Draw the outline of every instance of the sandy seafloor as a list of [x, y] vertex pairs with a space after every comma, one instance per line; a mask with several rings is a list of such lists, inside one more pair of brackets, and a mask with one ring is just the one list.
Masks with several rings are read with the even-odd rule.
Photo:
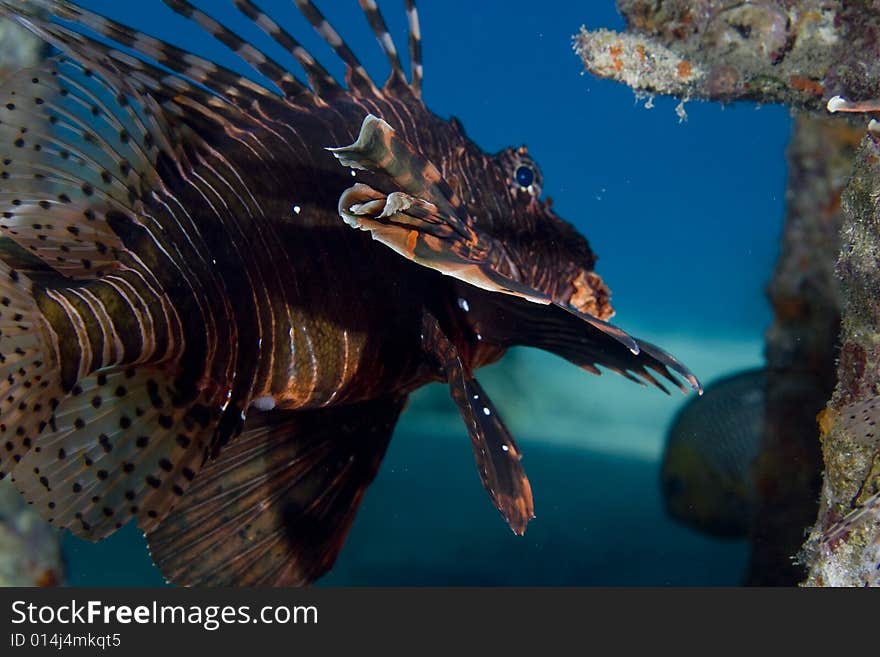
[[[569, 41], [580, 26], [623, 28], [612, 1], [526, 0], [420, 2], [425, 52], [425, 101], [438, 114], [458, 116], [473, 139], [489, 152], [525, 142], [543, 169], [546, 194], [554, 197], [554, 209], [585, 233], [600, 256], [597, 270], [611, 287], [618, 325], [675, 353], [706, 383], [720, 375], [761, 364], [763, 332], [772, 319], [763, 294], [776, 254], [784, 210], [785, 148], [791, 121], [785, 109], [741, 104], [725, 108], [713, 104], [687, 103], [688, 121], [679, 123], [673, 99], [656, 99], [651, 110], [626, 87], [584, 76]], [[522, 539], [511, 534], [481, 488], [464, 428], [442, 389], [420, 391], [403, 417], [376, 482], [372, 486], [336, 566], [322, 584], [731, 585], [739, 584], [748, 556], [746, 543], [712, 540], [671, 522], [664, 514], [657, 480], [664, 432], [684, 397], [641, 388], [610, 373], [596, 378], [554, 357], [523, 349], [479, 375], [521, 446], [535, 496], [537, 516]], [[157, 584], [163, 580], [150, 563], [142, 537], [132, 525], [95, 546], [69, 537], [65, 543], [70, 583], [82, 585]], [[154, 0], [139, 3], [88, 0], [85, 4], [212, 57], [222, 57], [218, 47]], [[388, 70], [353, 0], [318, 1], [379, 80]], [[285, 0], [262, 0], [337, 74], [341, 69]], [[381, 3], [399, 40], [405, 30], [400, 1]], [[221, 8], [221, 2], [199, 2], [204, 7]]]

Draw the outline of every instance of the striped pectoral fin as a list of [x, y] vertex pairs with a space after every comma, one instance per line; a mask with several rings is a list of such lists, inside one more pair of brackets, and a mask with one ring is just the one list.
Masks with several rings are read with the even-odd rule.
[[207, 463], [181, 502], [158, 527], [147, 534], [153, 560], [169, 581], [186, 585], [235, 586], [291, 586], [308, 584], [331, 568], [343, 544], [363, 495], [377, 472], [405, 399], [372, 400], [338, 408], [291, 412], [275, 411], [251, 417], [242, 435], [224, 447], [213, 461]]
[[201, 466], [219, 414], [219, 400], [200, 399], [181, 401], [167, 373], [150, 366], [97, 372], [79, 382], [68, 397], [58, 406], [52, 419], [32, 450], [21, 461], [11, 475], [14, 483], [28, 501], [55, 526], [66, 527], [79, 536], [93, 540], [103, 539], [134, 517], [145, 531], [152, 530], [179, 500]]
[[480, 478], [491, 500], [515, 534], [523, 535], [529, 521], [535, 517], [531, 487], [521, 463], [522, 455], [494, 405], [479, 383], [463, 364], [454, 346], [445, 335], [434, 317], [426, 313], [423, 325], [424, 348], [443, 370], [449, 386], [451, 396], [457, 405], [470, 437]]

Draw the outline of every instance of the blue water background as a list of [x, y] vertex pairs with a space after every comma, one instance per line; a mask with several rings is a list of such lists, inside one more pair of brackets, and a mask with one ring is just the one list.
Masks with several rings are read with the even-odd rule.
[[[579, 227], [600, 257], [597, 270], [611, 287], [619, 325], [674, 351], [704, 379], [760, 363], [762, 335], [771, 318], [763, 291], [776, 257], [784, 209], [785, 149], [792, 121], [783, 108], [687, 102], [687, 121], [680, 123], [674, 109], [678, 101], [658, 97], [650, 110], [627, 87], [586, 75], [570, 44], [579, 27], [623, 29], [612, 0], [573, 2], [566, 0], [425, 0], [419, 4], [424, 42], [425, 101], [438, 115], [459, 117], [471, 137], [487, 152], [526, 143], [545, 174], [545, 188], [559, 214]], [[607, 375], [598, 379], [540, 354], [515, 354], [516, 376], [503, 369], [485, 375], [499, 387], [515, 378], [511, 394], [497, 401], [522, 445], [539, 515], [523, 539], [512, 536], [485, 497], [474, 468], [467, 438], [450, 403], [443, 421], [421, 411], [418, 397], [403, 418], [381, 472], [368, 495], [335, 570], [323, 582], [334, 584], [737, 584], [747, 561], [746, 544], [717, 542], [676, 525], [664, 516], [657, 481], [663, 430], [683, 399], [645, 390]], [[136, 530], [131, 526], [100, 545], [66, 540], [71, 582], [87, 586], [161, 583]], [[245, 72], [246, 68], [219, 44], [157, 1], [90, 0], [81, 4]], [[389, 69], [354, 0], [317, 2], [379, 82]], [[287, 0], [261, 0], [265, 7], [337, 75], [343, 68]], [[196, 2], [263, 44], [284, 63], [291, 60], [223, 0]], [[381, 4], [404, 55], [406, 29], [403, 2], [387, 0]]]

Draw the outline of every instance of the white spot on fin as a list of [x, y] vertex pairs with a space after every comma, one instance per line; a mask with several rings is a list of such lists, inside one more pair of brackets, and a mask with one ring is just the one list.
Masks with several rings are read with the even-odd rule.
[[257, 398], [252, 401], [252, 405], [256, 410], [264, 412], [273, 410], [276, 405], [275, 399], [270, 396], [265, 396]]

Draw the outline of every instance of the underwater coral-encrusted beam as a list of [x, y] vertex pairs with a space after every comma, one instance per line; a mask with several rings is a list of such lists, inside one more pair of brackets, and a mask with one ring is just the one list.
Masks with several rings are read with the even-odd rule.
[[880, 209], [876, 200], [880, 194], [880, 144], [877, 137], [869, 134], [864, 139], [856, 159], [855, 171], [843, 197], [844, 221], [840, 256], [837, 266], [844, 302], [837, 387], [826, 409], [819, 418], [825, 471], [818, 518], [801, 557], [809, 568], [808, 586], [880, 586], [880, 514], [876, 505], [880, 491], [880, 431], [875, 428], [880, 419], [880, 343], [877, 336], [880, 331], [880, 278], [877, 273], [880, 254]]
[[876, 98], [880, 89], [880, 12], [868, 9], [871, 3], [818, 0], [758, 0], [751, 2], [724, 0], [618, 0], [617, 5], [627, 24], [626, 32], [581, 29], [573, 45], [588, 71], [600, 77], [617, 80], [644, 94], [672, 95], [683, 99], [750, 100], [766, 103], [781, 103], [808, 109], [823, 109], [827, 100], [838, 94], [849, 99]]
[[775, 315], [766, 335], [766, 407], [761, 449], [752, 469], [759, 492], [756, 517], [751, 532], [752, 549], [746, 583], [753, 585], [790, 585], [803, 580], [806, 574], [802, 564], [793, 562], [791, 556], [799, 551], [806, 529], [816, 520], [822, 464], [815, 417], [830, 397], [836, 381], [836, 360], [841, 308], [839, 284], [834, 271], [839, 252], [839, 234], [843, 219], [839, 200], [852, 170], [854, 156], [864, 130], [827, 116], [798, 111], [788, 153], [787, 209], [780, 254], [767, 292]]

